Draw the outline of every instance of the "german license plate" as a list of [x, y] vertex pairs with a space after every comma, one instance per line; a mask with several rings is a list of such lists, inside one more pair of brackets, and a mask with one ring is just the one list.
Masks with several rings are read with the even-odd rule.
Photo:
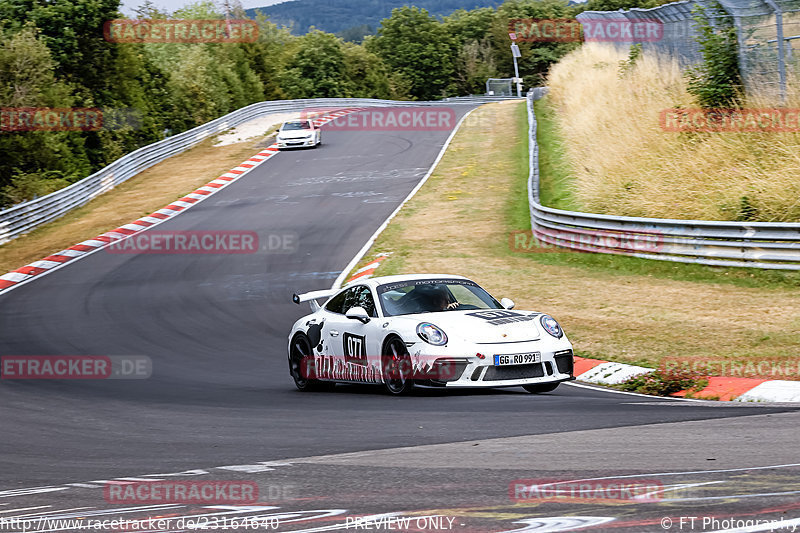
[[529, 353], [494, 355], [494, 366], [505, 366], [527, 364], [537, 363], [541, 361], [541, 356], [540, 352], [531, 352]]

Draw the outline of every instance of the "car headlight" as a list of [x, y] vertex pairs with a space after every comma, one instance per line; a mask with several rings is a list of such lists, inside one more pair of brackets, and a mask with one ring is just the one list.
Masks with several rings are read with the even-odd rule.
[[563, 335], [563, 331], [560, 326], [555, 319], [548, 315], [542, 315], [540, 318], [540, 322], [543, 328], [552, 336], [560, 339]]
[[445, 332], [433, 324], [428, 322], [424, 322], [417, 325], [416, 331], [419, 337], [428, 343], [437, 346], [441, 346], [447, 344], [448, 340]]

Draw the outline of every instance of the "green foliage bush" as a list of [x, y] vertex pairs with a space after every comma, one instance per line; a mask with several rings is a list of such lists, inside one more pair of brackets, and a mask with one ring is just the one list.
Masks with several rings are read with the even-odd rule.
[[617, 386], [620, 390], [651, 395], [666, 396], [684, 390], [694, 389], [699, 390], [707, 383], [704, 378], [693, 373], [680, 370], [669, 371], [658, 369], [651, 373], [635, 376], [622, 383]]
[[726, 108], [735, 107], [739, 102], [742, 86], [741, 75], [738, 62], [738, 48], [736, 30], [732, 20], [717, 1], [706, 7], [698, 5], [694, 8], [693, 18], [699, 33], [697, 41], [700, 45], [704, 62], [687, 70], [689, 92], [698, 98], [700, 105], [706, 108]]

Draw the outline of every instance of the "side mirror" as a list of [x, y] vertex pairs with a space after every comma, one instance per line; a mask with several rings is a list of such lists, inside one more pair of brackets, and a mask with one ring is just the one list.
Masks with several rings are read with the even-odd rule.
[[500, 301], [501, 306], [502, 306], [506, 309], [510, 310], [514, 308], [516, 306], [515, 305], [514, 301], [508, 298], [502, 298]]
[[350, 319], [360, 320], [359, 321], [365, 324], [371, 320], [364, 308], [360, 307], [354, 307], [346, 312], [345, 316]]

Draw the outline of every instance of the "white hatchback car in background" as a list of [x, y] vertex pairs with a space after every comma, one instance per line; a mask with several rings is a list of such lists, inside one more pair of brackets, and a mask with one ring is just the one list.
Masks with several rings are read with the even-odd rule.
[[[404, 394], [416, 384], [443, 387], [501, 387], [520, 386], [532, 394], [553, 391], [561, 382], [573, 379], [573, 348], [557, 321], [546, 314], [529, 311], [512, 311], [514, 304], [509, 298], [498, 301], [476, 283], [462, 276], [425, 274], [380, 277], [356, 281], [342, 289], [317, 291], [293, 296], [294, 303], [309, 302], [313, 312], [296, 321], [288, 338], [289, 372], [299, 390], [322, 389], [337, 382], [383, 384], [391, 394]], [[316, 299], [326, 300], [322, 306]]]
[[278, 131], [276, 141], [279, 149], [299, 147], [315, 147], [321, 144], [321, 130], [316, 126], [312, 120], [303, 119], [301, 120], [293, 120], [284, 122]]

